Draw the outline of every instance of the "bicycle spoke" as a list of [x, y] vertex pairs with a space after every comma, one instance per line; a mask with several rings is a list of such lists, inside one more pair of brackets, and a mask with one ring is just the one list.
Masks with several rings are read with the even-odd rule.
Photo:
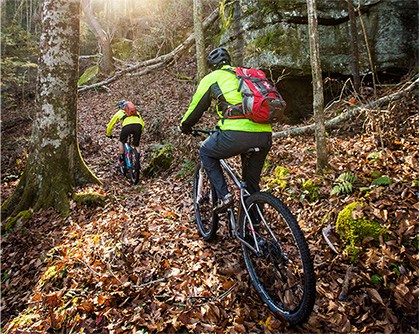
[[217, 200], [214, 190], [206, 173], [201, 168], [201, 164], [198, 164], [195, 170], [193, 181], [193, 198], [197, 224], [199, 232], [204, 239], [208, 241], [214, 239], [218, 226], [218, 215], [212, 211]]
[[253, 283], [258, 292], [273, 312], [282, 316], [287, 320], [293, 323], [297, 323], [305, 321], [311, 312], [314, 303], [315, 289], [315, 280], [313, 267], [303, 235], [295, 219], [282, 203], [271, 195], [259, 193], [250, 197], [246, 202], [252, 224], [246, 216], [241, 220], [241, 236], [256, 249], [253, 250], [245, 245], [242, 246], [246, 265]]
[[139, 159], [139, 155], [135, 148], [130, 148], [128, 155], [129, 163], [130, 163], [130, 167], [128, 170], [128, 176], [132, 184], [137, 184], [139, 180], [140, 168]]

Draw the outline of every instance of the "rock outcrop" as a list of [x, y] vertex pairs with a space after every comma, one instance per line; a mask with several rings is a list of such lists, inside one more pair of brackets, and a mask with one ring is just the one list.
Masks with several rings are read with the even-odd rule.
[[[307, 105], [304, 109], [311, 103], [311, 71], [309, 51], [307, 8], [306, 0], [242, 0], [229, 2], [225, 0], [221, 5], [222, 27], [220, 38], [220, 45], [227, 47], [232, 53], [235, 63], [271, 70], [276, 78], [285, 73], [286, 77], [279, 85], [287, 99], [288, 108], [296, 109], [295, 100]], [[372, 72], [393, 74], [398, 78], [414, 67], [417, 61], [418, 43], [418, 0], [362, 0], [360, 6], [356, 0], [354, 2], [359, 53], [359, 66], [361, 76], [366, 76]], [[319, 37], [322, 67], [324, 74], [334, 76], [339, 75], [350, 76], [352, 56], [348, 4], [346, 0], [317, 0]], [[297, 92], [295, 85], [300, 88]]]

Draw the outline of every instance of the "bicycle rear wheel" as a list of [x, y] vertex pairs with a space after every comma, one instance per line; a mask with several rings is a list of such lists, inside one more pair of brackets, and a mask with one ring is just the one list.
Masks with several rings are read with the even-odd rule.
[[204, 170], [201, 163], [198, 163], [195, 169], [193, 179], [193, 197], [196, 221], [200, 235], [206, 240], [209, 241], [215, 237], [218, 226], [218, 214], [214, 213], [213, 210], [217, 202], [217, 196], [214, 188], [211, 184], [208, 175]]
[[252, 282], [261, 298], [275, 315], [279, 316], [294, 325], [304, 323], [309, 317], [315, 304], [316, 282], [312, 259], [304, 236], [295, 218], [285, 204], [275, 197], [269, 194], [260, 192], [251, 195], [246, 201], [246, 206], [249, 211], [252, 222], [243, 214], [240, 218], [240, 236], [254, 248], [258, 245], [259, 253], [242, 242], [242, 247], [245, 263]]
[[131, 167], [128, 170], [128, 177], [130, 181], [130, 183], [135, 185], [139, 182], [140, 170], [140, 166], [139, 155], [136, 149], [131, 147], [130, 148], [128, 154], [128, 158], [130, 162]]

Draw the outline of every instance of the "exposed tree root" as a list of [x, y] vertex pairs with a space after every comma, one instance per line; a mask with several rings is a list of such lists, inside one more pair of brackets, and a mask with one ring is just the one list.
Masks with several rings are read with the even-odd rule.
[[36, 168], [32, 163], [28, 162], [26, 169], [21, 178], [18, 185], [12, 194], [3, 204], [1, 208], [1, 220], [12, 219], [21, 212], [30, 209], [37, 210], [52, 208], [64, 216], [68, 214], [70, 210], [69, 205], [69, 200], [76, 186], [88, 184], [101, 183], [80, 158], [77, 157], [73, 160], [78, 159], [78, 163], [72, 169], [73, 174], [67, 170], [58, 170], [54, 173], [49, 173], [50, 177], [44, 178], [32, 170]]

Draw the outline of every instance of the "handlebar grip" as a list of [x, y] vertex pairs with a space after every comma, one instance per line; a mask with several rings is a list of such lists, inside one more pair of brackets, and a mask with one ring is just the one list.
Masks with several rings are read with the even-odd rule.
[[192, 129], [191, 135], [192, 134], [194, 136], [199, 136], [199, 134], [211, 135], [212, 134], [217, 131], [213, 130], [209, 130], [197, 129]]

